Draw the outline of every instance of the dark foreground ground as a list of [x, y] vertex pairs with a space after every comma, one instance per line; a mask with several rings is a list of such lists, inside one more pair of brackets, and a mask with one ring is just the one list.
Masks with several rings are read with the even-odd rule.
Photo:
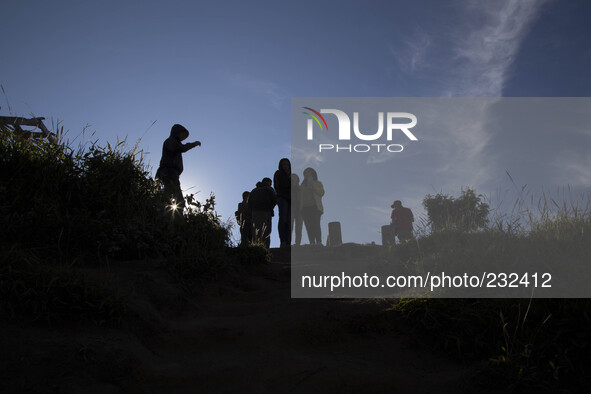
[[10, 322], [1, 322], [0, 392], [101, 393], [286, 392], [371, 392], [404, 393], [491, 392], [471, 378], [475, 368], [457, 363], [413, 342], [405, 322], [389, 311], [393, 301], [382, 300], [290, 299], [290, 268], [286, 254], [276, 251], [273, 263], [248, 267], [237, 275], [200, 287], [190, 297], [181, 292], [158, 262], [123, 262], [110, 269], [88, 269], [87, 274], [119, 287], [128, 296], [130, 317], [117, 327], [102, 327], [87, 323], [53, 325]]

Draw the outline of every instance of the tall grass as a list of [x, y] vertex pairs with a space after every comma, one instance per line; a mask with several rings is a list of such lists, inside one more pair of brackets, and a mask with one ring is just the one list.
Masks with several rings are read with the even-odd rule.
[[1, 130], [0, 138], [0, 234], [7, 244], [19, 244], [41, 249], [55, 256], [71, 256], [88, 255], [124, 258], [156, 257], [169, 254], [190, 244], [203, 248], [223, 248], [229, 242], [227, 229], [223, 226], [215, 212], [215, 199], [212, 195], [203, 205], [190, 195], [187, 209], [184, 214], [166, 210], [167, 200], [160, 184], [152, 178], [143, 163], [142, 154], [135, 149], [127, 150], [125, 142], [119, 141], [114, 145], [100, 146], [96, 143], [74, 149], [63, 142], [64, 136], [59, 132], [57, 140], [39, 139], [24, 139], [9, 130]]
[[[405, 299], [394, 303], [394, 309], [406, 317], [414, 329], [417, 341], [471, 363], [481, 361], [483, 366], [475, 379], [507, 389], [537, 391], [572, 390], [579, 393], [591, 387], [591, 381], [587, 372], [591, 365], [588, 355], [591, 351], [591, 299], [439, 299]], [[473, 233], [446, 231], [422, 235], [416, 242], [397, 246], [390, 251], [389, 261], [394, 264], [406, 264], [420, 271], [462, 270], [483, 266], [491, 271], [543, 266], [556, 268], [559, 273], [561, 264], [588, 270], [591, 252], [591, 196], [587, 194], [577, 199], [569, 198], [558, 199], [544, 194], [536, 200], [530, 196], [518, 200], [511, 215], [495, 218], [487, 229]]]
[[55, 139], [35, 139], [25, 138], [4, 127], [0, 132], [0, 235], [2, 242], [0, 249], [0, 316], [23, 316], [36, 320], [52, 320], [61, 316], [101, 316], [107, 305], [113, 306], [106, 315], [116, 312], [117, 297], [83, 277], [71, 268], [81, 264], [100, 264], [106, 261], [149, 258], [162, 259], [173, 274], [183, 282], [211, 277], [224, 265], [224, 252], [229, 245], [229, 228], [221, 222], [215, 211], [215, 198], [212, 194], [203, 204], [192, 195], [188, 196], [185, 210], [172, 209], [160, 183], [152, 178], [143, 161], [142, 153], [135, 148], [128, 149], [124, 141], [101, 146], [96, 142], [72, 148], [61, 129]]

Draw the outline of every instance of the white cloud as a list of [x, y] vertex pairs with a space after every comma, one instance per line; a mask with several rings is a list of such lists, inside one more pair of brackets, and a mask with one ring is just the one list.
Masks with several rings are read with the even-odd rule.
[[554, 161], [554, 164], [560, 174], [560, 177], [566, 184], [577, 187], [591, 187], [591, 171], [588, 170], [591, 168], [591, 153], [586, 153], [564, 152], [559, 158]]
[[390, 50], [401, 66], [406, 71], [416, 71], [422, 68], [426, 65], [426, 58], [427, 52], [432, 42], [429, 36], [422, 30], [416, 30], [413, 36], [403, 41], [404, 45], [400, 48], [397, 48], [391, 45]]
[[[467, 21], [453, 33], [452, 64], [453, 71], [444, 85], [448, 86], [444, 95], [459, 97], [501, 97], [511, 69], [523, 41], [544, 4], [548, 0], [508, 0], [485, 2], [467, 1], [462, 3], [466, 8]], [[485, 126], [488, 108], [494, 104], [495, 100], [483, 102], [484, 105], [473, 118], [477, 121], [460, 123], [456, 119], [454, 127], [449, 128], [450, 134], [445, 136], [447, 143], [445, 147], [450, 153], [450, 162], [446, 163], [446, 178], [452, 178], [450, 183], [478, 186], [487, 183], [499, 170], [499, 164], [484, 152], [492, 136]], [[460, 162], [454, 158], [464, 158]]]
[[274, 82], [266, 81], [238, 74], [237, 74], [230, 77], [231, 82], [241, 87], [266, 96], [270, 103], [276, 108], [280, 108], [289, 98], [287, 92]]
[[458, 61], [462, 64], [459, 68], [451, 91], [460, 96], [482, 96], [497, 97], [502, 95], [503, 88], [507, 79], [510, 66], [514, 61], [522, 42], [543, 5], [548, 0], [510, 0], [502, 2], [498, 1], [484, 2], [466, 2], [469, 17], [473, 22], [468, 23], [468, 31], [456, 31], [456, 39], [458, 43], [455, 52]]
[[578, 130], [578, 133], [583, 135], [591, 137], [591, 129], [582, 129]]
[[385, 199], [383, 204], [376, 206], [372, 206], [366, 205], [355, 208], [362, 213], [365, 221], [376, 225], [374, 226], [379, 229], [379, 225], [384, 225], [389, 223], [389, 221], [391, 210], [389, 207], [392, 202], [388, 203], [389, 200]]
[[[393, 153], [388, 152], [382, 148], [379, 152], [375, 152], [369, 153], [366, 163], [369, 164], [378, 164], [386, 162], [396, 158], [396, 155], [404, 155], [405, 159], [409, 158], [413, 154], [405, 149], [410, 145], [410, 141], [398, 144], [402, 146], [403, 150], [401, 152]], [[391, 149], [396, 149], [395, 147]]]
[[292, 145], [291, 152], [292, 163], [298, 163], [302, 168], [306, 167], [310, 165], [316, 165], [320, 163], [324, 162], [324, 158], [322, 154], [314, 150], [299, 148]]
[[[398, 48], [389, 47], [403, 71], [437, 81], [436, 86], [441, 86], [441, 91], [434, 94], [443, 97], [501, 97], [511, 69], [521, 46], [541, 8], [549, 0], [506, 0], [502, 1], [463, 1], [459, 3], [465, 18], [456, 22], [449, 28], [432, 31], [428, 28], [416, 31]], [[487, 182], [498, 170], [495, 162], [485, 152], [492, 136], [486, 126], [487, 110], [496, 100], [481, 101], [482, 106], [468, 110], [459, 105], [454, 115], [449, 117], [449, 124], [443, 126], [437, 135], [419, 137], [419, 143], [437, 143], [439, 152], [447, 152], [437, 167], [448, 184], [468, 184], [476, 187]], [[368, 164], [379, 163], [392, 159], [393, 155], [376, 155], [368, 158]], [[437, 45], [450, 45], [447, 58]]]

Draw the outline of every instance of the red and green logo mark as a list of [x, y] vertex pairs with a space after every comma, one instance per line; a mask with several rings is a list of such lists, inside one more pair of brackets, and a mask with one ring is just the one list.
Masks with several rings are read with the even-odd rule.
[[319, 117], [328, 131], [328, 127], [326, 122], [323, 116], [317, 111], [311, 108], [307, 107], [301, 107], [303, 108], [312, 112], [313, 112], [313, 114], [308, 112], [302, 112], [307, 115], [308, 115], [314, 119], [320, 127], [322, 131], [324, 129], [322, 125], [322, 124], [318, 118]]

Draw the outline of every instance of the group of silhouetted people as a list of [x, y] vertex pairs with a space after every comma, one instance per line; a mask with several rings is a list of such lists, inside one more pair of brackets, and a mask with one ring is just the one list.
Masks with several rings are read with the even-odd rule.
[[235, 214], [237, 222], [240, 228], [241, 240], [241, 245], [246, 245], [253, 242], [262, 243], [268, 248], [270, 244], [271, 225], [275, 204], [278, 208], [278, 231], [281, 247], [290, 246], [295, 229], [295, 245], [301, 245], [302, 229], [305, 224], [310, 244], [321, 245], [321, 233], [320, 218], [324, 211], [322, 201], [324, 190], [315, 170], [310, 167], [303, 171], [304, 179], [300, 184], [300, 178], [295, 174], [291, 174], [291, 164], [288, 158], [283, 158], [279, 161], [278, 168], [274, 174], [273, 181], [269, 178], [264, 178], [251, 192], [243, 191], [242, 199]]
[[[265, 176], [250, 192], [245, 191], [235, 213], [241, 236], [241, 245], [246, 245], [253, 242], [262, 243], [269, 249], [274, 209], [278, 205], [278, 230], [281, 247], [290, 246], [293, 233], [295, 229], [295, 245], [301, 245], [302, 230], [305, 225], [310, 245], [322, 245], [322, 236], [320, 220], [324, 210], [322, 200], [325, 193], [323, 185], [318, 179], [316, 171], [312, 168], [306, 168], [303, 172], [304, 179], [300, 182], [300, 178], [291, 172], [291, 164], [288, 158], [282, 158], [272, 180]], [[170, 135], [163, 143], [162, 156], [156, 176], [163, 183], [166, 194], [171, 197], [172, 206], [182, 209], [185, 203], [180, 184], [179, 178], [183, 170], [182, 154], [197, 146], [201, 146], [201, 142], [182, 143], [189, 135], [189, 131], [181, 125], [176, 124], [172, 127]], [[410, 209], [402, 206], [401, 201], [397, 200], [392, 204], [391, 223], [393, 232], [402, 243], [412, 238], [414, 216]]]

